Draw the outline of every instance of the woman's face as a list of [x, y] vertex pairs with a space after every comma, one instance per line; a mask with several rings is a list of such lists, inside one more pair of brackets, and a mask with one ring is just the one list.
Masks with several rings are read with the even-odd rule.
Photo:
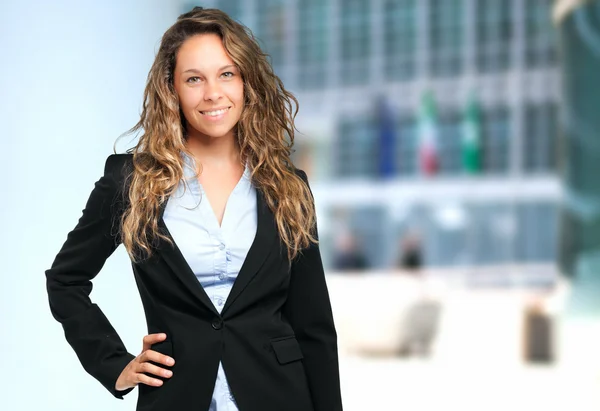
[[179, 98], [180, 106], [187, 122], [188, 135], [207, 139], [233, 136], [233, 130], [240, 118], [242, 112], [244, 100], [244, 88], [240, 72], [224, 48], [220, 37], [215, 34], [202, 34], [191, 37], [184, 42], [177, 53], [174, 77], [174, 86]]

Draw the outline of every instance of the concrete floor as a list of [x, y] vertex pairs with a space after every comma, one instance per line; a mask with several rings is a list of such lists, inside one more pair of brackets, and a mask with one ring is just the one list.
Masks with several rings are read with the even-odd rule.
[[[446, 410], [469, 411], [600, 411], [600, 339], [600, 317], [584, 322], [560, 320], [565, 292], [559, 287], [551, 293], [514, 289], [467, 289], [463, 287], [451, 287], [438, 295], [442, 306], [442, 315], [431, 359], [402, 359], [388, 354], [398, 338], [399, 322], [406, 302], [418, 295], [407, 281], [396, 276], [374, 275], [349, 277], [332, 276], [328, 279], [339, 336], [341, 384], [345, 411], [439, 411]], [[528, 365], [522, 361], [524, 346], [524, 313], [529, 305], [541, 303], [553, 320], [552, 348], [555, 353], [555, 365]], [[378, 351], [380, 357], [367, 357], [359, 353]]]
[[392, 411], [434, 411], [449, 410], [472, 411], [534, 411], [564, 411], [568, 410], [587, 411], [600, 411], [600, 374], [592, 375], [569, 371], [555, 367], [540, 366], [488, 365], [482, 362], [455, 364], [432, 360], [347, 357], [340, 357], [342, 393], [345, 411], [373, 411], [377, 410]]

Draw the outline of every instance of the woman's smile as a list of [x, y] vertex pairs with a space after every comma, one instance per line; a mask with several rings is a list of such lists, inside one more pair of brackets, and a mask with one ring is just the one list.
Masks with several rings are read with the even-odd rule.
[[223, 108], [209, 111], [199, 111], [203, 116], [206, 119], [210, 121], [217, 121], [225, 117], [229, 110], [230, 110], [231, 106]]

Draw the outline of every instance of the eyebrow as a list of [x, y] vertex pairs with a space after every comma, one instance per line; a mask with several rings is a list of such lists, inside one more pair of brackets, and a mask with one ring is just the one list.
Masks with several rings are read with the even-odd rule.
[[[217, 70], [220, 71], [229, 68], [235, 68], [235, 65], [231, 64], [229, 65], [227, 65], [220, 68]], [[189, 69], [183, 72], [183, 74], [190, 72], [197, 73], [201, 73], [200, 70], [199, 70], [192, 68], [193, 69]]]

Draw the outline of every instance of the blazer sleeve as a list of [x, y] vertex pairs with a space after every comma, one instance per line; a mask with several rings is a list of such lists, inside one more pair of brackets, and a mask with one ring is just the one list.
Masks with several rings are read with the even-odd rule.
[[[317, 244], [311, 244], [308, 248], [304, 249], [301, 255], [294, 260], [291, 267], [291, 279], [286, 303], [283, 309], [284, 314], [291, 324], [304, 357], [303, 362], [309, 385], [315, 411], [339, 411], [343, 410], [340, 387], [337, 341], [337, 336], [319, 248]], [[305, 172], [301, 170], [296, 171], [308, 186], [308, 180]]]
[[57, 321], [61, 323], [67, 340], [74, 350], [85, 370], [94, 377], [116, 397], [122, 399], [124, 395], [130, 392], [133, 388], [122, 391], [115, 390], [116, 380], [124, 368], [135, 356], [128, 352], [119, 336], [99, 307], [90, 300], [89, 295], [92, 290], [92, 280], [99, 272], [107, 259], [114, 251], [120, 243], [117, 226], [122, 208], [122, 172], [125, 155], [110, 155], [106, 161], [104, 175], [96, 182], [81, 216], [75, 228], [69, 233], [65, 242], [56, 257], [50, 269], [46, 270], [46, 283], [51, 313]]

